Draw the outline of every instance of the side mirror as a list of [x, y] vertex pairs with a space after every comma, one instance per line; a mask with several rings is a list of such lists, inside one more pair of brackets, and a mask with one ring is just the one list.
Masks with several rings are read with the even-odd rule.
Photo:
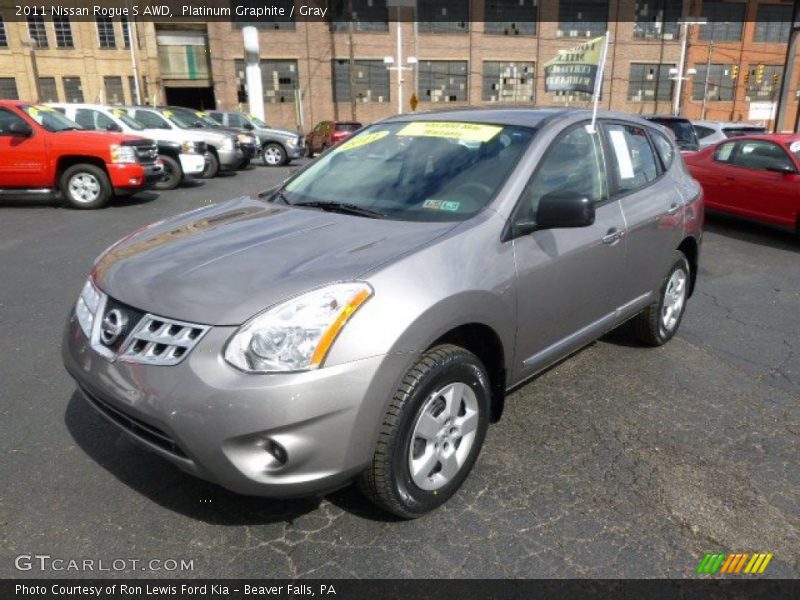
[[29, 137], [33, 135], [33, 130], [31, 126], [27, 123], [23, 121], [12, 121], [8, 127], [8, 132], [12, 135], [22, 137]]
[[248, 122], [245, 122], [244, 125], [244, 129], [249, 130], [251, 131], [255, 129], [254, 125]]
[[106, 127], [106, 131], [113, 132], [120, 132], [123, 130], [122, 129], [118, 124], [114, 123], [109, 123]]
[[205, 128], [206, 126], [202, 121], [198, 120], [194, 122], [192, 126], [195, 128]]
[[535, 215], [531, 215], [531, 220], [517, 223], [514, 228], [515, 235], [524, 235], [538, 230], [549, 229], [586, 227], [592, 225], [595, 221], [595, 206], [593, 201], [585, 195], [571, 192], [555, 191], [545, 195], [540, 199]]

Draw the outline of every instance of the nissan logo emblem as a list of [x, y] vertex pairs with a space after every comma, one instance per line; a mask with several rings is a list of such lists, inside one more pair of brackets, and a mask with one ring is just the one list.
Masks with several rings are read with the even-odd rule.
[[100, 339], [107, 347], [115, 343], [124, 330], [128, 320], [126, 316], [118, 309], [111, 309], [105, 316], [100, 327]]

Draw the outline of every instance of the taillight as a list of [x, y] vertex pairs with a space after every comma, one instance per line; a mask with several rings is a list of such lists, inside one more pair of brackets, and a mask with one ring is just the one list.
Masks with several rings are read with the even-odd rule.
[[348, 132], [342, 131], [334, 131], [332, 135], [332, 139], [335, 143], [336, 142], [340, 141], [348, 136]]

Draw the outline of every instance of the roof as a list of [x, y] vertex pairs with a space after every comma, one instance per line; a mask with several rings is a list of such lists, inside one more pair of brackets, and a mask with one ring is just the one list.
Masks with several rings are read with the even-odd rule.
[[730, 121], [704, 120], [691, 120], [692, 123], [696, 125], [719, 126], [723, 127], [727, 126], [732, 127], [758, 127], [765, 128], [762, 126], [757, 124], [739, 121], [740, 122]]

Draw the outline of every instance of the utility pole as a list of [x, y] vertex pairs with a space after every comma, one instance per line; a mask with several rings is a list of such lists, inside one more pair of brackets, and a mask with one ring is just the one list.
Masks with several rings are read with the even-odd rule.
[[349, 76], [350, 98], [350, 104], [351, 120], [356, 121], [356, 114], [357, 104], [355, 88], [356, 83], [355, 70], [354, 37], [353, 9], [352, 0], [348, 0], [348, 33], [349, 55]]
[[703, 18], [689, 19], [679, 19], [678, 24], [682, 28], [683, 38], [679, 63], [675, 77], [676, 82], [675, 91], [675, 95], [673, 101], [673, 114], [676, 115], [680, 114], [682, 89], [683, 82], [686, 78], [685, 68], [685, 64], [688, 45], [688, 40], [690, 33], [690, 25], [703, 25], [707, 23], [707, 19]]
[[[798, 39], [800, 32], [798, 25], [800, 18], [800, 0], [795, 0], [792, 13], [792, 26], [785, 56], [783, 74], [781, 80], [780, 91], [773, 131], [775, 133], [782, 131], [785, 127], [786, 112], [788, 107], [791, 90], [791, 85], [794, 67], [794, 61], [797, 54]], [[794, 128], [797, 132], [799, 124], [796, 117]], [[800, 117], [800, 106], [797, 113]]]
[[398, 102], [398, 114], [403, 114], [403, 89], [404, 79], [403, 72], [414, 69], [417, 64], [417, 58], [413, 56], [409, 56], [406, 62], [403, 61], [402, 38], [402, 22], [398, 13], [397, 28], [397, 44], [396, 57], [388, 56], [384, 57], [384, 62], [387, 66], [388, 71], [397, 71], [398, 92], [397, 90]]
[[712, 58], [714, 46], [713, 39], [709, 45], [706, 69], [704, 82], [703, 95], [701, 114], [701, 119], [705, 120], [706, 116], [707, 102], [709, 78], [710, 67], [712, 62]]

